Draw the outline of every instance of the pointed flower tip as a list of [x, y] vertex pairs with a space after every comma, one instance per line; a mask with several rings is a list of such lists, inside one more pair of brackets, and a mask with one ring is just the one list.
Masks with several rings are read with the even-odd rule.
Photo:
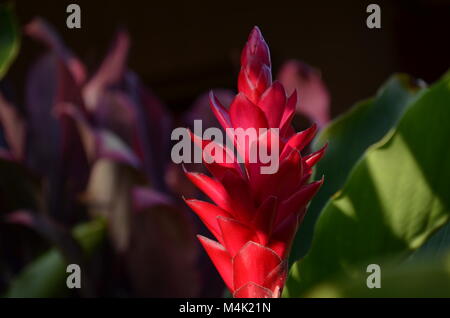
[[249, 37], [250, 39], [253, 38], [263, 38], [262, 33], [259, 27], [255, 25], [252, 29], [252, 30]]
[[198, 234], [196, 236], [197, 238], [202, 244], [207, 245], [211, 243], [212, 242], [213, 242], [212, 240], [202, 235]]
[[214, 100], [215, 99], [215, 95], [213, 90], [211, 90], [213, 89], [209, 90], [208, 95], [210, 100]]
[[329, 144], [328, 141], [316, 152], [319, 153], [320, 151], [320, 156], [322, 157], [328, 147]]
[[253, 47], [255, 47], [259, 44], [261, 43], [265, 43], [265, 40], [259, 27], [258, 26], [254, 26], [249, 34], [247, 42]]
[[318, 189], [323, 185], [325, 176], [323, 174], [321, 178], [322, 179], [320, 179], [316, 181], [318, 184]]
[[252, 45], [251, 46], [255, 48], [257, 46], [262, 43], [266, 44], [266, 43], [261, 31], [258, 26], [254, 26], [248, 38], [248, 43]]
[[[293, 98], [295, 100], [295, 104], [297, 103], [298, 97], [298, 89], [296, 88], [294, 88], [292, 92], [289, 97], [289, 98]], [[284, 88], [284, 85], [283, 86]]]

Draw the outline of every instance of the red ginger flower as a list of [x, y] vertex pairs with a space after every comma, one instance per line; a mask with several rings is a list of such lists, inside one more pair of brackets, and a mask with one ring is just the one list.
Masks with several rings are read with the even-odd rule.
[[[323, 155], [325, 148], [304, 157], [299, 153], [312, 139], [316, 132], [316, 125], [296, 134], [291, 125], [297, 100], [297, 92], [287, 97], [283, 86], [278, 82], [272, 83], [271, 66], [269, 49], [257, 26], [252, 31], [241, 55], [241, 68], [238, 81], [238, 93], [227, 110], [211, 92], [210, 103], [213, 111], [223, 128], [278, 128], [278, 134], [258, 134], [255, 140], [250, 140], [249, 144], [267, 144], [268, 138], [276, 138], [279, 143], [279, 169], [273, 174], [261, 174], [260, 167], [265, 165], [258, 160], [252, 163], [245, 154], [242, 168], [233, 153], [223, 148], [231, 159], [225, 163], [215, 162], [204, 164], [212, 174], [212, 178], [200, 173], [186, 172], [188, 178], [216, 204], [191, 199], [185, 201], [201, 219], [218, 241], [215, 241], [199, 235], [199, 239], [234, 297], [279, 297], [286, 279], [288, 254], [299, 223], [305, 214], [307, 205], [322, 184], [323, 180], [308, 184], [312, 167]], [[234, 145], [240, 155], [248, 149], [248, 145], [233, 139]], [[204, 149], [211, 141], [192, 135], [194, 141]], [[217, 143], [214, 147], [223, 147]]]

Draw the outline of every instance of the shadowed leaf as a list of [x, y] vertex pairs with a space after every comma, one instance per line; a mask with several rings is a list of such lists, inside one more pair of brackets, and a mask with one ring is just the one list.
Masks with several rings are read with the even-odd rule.
[[375, 97], [358, 103], [348, 112], [337, 118], [321, 131], [314, 142], [313, 151], [321, 148], [323, 144], [328, 143], [328, 147], [323, 158], [316, 165], [314, 171], [314, 180], [325, 175], [325, 182], [311, 203], [295, 240], [290, 259], [294, 261], [304, 256], [310, 246], [315, 224], [320, 212], [330, 197], [343, 186], [352, 168], [361, 157], [366, 149], [375, 142], [381, 139], [398, 121], [401, 116], [417, 95], [418, 87], [414, 85], [413, 79], [406, 75], [400, 74], [392, 77], [384, 84]]
[[[52, 249], [47, 252], [31, 263], [13, 280], [8, 291], [4, 296], [9, 297], [31, 298], [42, 297], [60, 297], [67, 296], [70, 290], [66, 287], [66, 277], [67, 279], [66, 267], [69, 263], [65, 260], [58, 250]], [[105, 226], [103, 220], [99, 219], [76, 226], [73, 232], [74, 237], [82, 247], [86, 257], [89, 257], [101, 244], [105, 235]]]
[[292, 266], [285, 294], [292, 297], [300, 296], [318, 284], [339, 276], [345, 279], [351, 279], [361, 274], [365, 269], [357, 265], [364, 263], [376, 263], [380, 260], [390, 258], [394, 262], [401, 262], [409, 255], [423, 245], [432, 234], [447, 223], [450, 218], [450, 198], [447, 193], [450, 188], [450, 149], [448, 145], [450, 110], [450, 73], [447, 73], [441, 80], [421, 93], [406, 110], [395, 129], [391, 130], [381, 141], [370, 147], [352, 170], [343, 188], [329, 200], [318, 219], [311, 248], [305, 258], [297, 262]]

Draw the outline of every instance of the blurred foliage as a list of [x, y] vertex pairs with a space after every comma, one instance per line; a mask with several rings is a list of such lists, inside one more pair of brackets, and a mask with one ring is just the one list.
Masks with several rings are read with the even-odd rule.
[[[199, 296], [206, 292], [221, 294], [223, 289], [222, 283], [211, 284], [210, 272], [200, 275], [197, 266], [200, 261], [190, 213], [165, 177], [169, 164], [170, 133], [173, 119], [163, 103], [153, 94], [127, 66], [130, 39], [127, 32], [119, 29], [109, 52], [90, 78], [85, 66], [65, 44], [53, 28], [42, 19], [36, 18], [22, 28], [27, 40], [34, 40], [44, 44], [45, 51], [30, 68], [25, 84], [25, 111], [19, 111], [20, 107], [0, 93], [0, 120], [4, 142], [0, 150], [0, 293], [12, 297], [94, 296], [187, 297]], [[82, 289], [69, 292], [65, 285], [66, 277], [65, 266], [71, 263], [82, 265]], [[91, 264], [82, 251], [90, 249], [95, 264]], [[11, 9], [2, 6], [2, 12], [10, 19]], [[201, 289], [205, 283], [213, 287], [212, 292]], [[172, 166], [172, 175], [181, 176], [181, 166], [175, 173]], [[11, 31], [2, 25], [1, 34]], [[106, 238], [107, 244], [99, 244], [101, 238]], [[1, 23], [7, 23], [2, 14]], [[106, 221], [95, 221], [100, 217]]]
[[321, 131], [314, 141], [313, 150], [317, 150], [328, 142], [328, 147], [324, 156], [316, 165], [314, 171], [315, 179], [325, 176], [326, 181], [312, 201], [296, 236], [290, 259], [294, 261], [305, 255], [310, 246], [316, 221], [325, 204], [331, 196], [343, 186], [352, 168], [364, 153], [367, 148], [380, 139], [394, 126], [415, 97], [420, 89], [411, 77], [405, 74], [398, 74], [391, 77], [381, 88], [375, 97], [358, 103], [349, 111], [337, 118], [329, 125]]
[[380, 288], [369, 288], [365, 285], [368, 274], [359, 276], [351, 280], [343, 280], [321, 284], [313, 289], [305, 295], [305, 297], [322, 298], [347, 297], [378, 298], [405, 297], [412, 298], [446, 298], [450, 297], [450, 254], [447, 253], [437, 258], [425, 260], [418, 262], [401, 264], [397, 266], [381, 265], [381, 283]]
[[[69, 295], [70, 290], [66, 287], [66, 279], [67, 277], [66, 268], [69, 263], [63, 256], [60, 250], [52, 249], [25, 267], [21, 274], [12, 281], [9, 289], [4, 296], [7, 297], [61, 297]], [[73, 235], [82, 247], [84, 254], [83, 265], [91, 256], [98, 249], [105, 237], [105, 222], [101, 219], [97, 219], [84, 224], [81, 224], [74, 228]], [[86, 276], [84, 270], [88, 268], [87, 266], [81, 266], [81, 278]], [[86, 291], [86, 286], [83, 286], [83, 290]]]
[[0, 6], [0, 71], [0, 81], [6, 73], [10, 65], [13, 61], [17, 55], [19, 50], [20, 44], [20, 37], [17, 22], [13, 12], [13, 5], [10, 3], [1, 3]]
[[[389, 132], [383, 139], [370, 147], [352, 169], [344, 187], [327, 202], [317, 222], [312, 245], [308, 254], [292, 266], [285, 294], [291, 297], [303, 295], [318, 284], [333, 279], [338, 276], [347, 281], [356, 281], [363, 275], [367, 264], [376, 263], [388, 259], [394, 263], [401, 263], [413, 251], [421, 247], [432, 234], [448, 222], [450, 218], [450, 197], [448, 193], [450, 186], [450, 149], [448, 145], [450, 127], [447, 123], [450, 118], [450, 73], [447, 73], [441, 80], [423, 91], [412, 102], [394, 129]], [[448, 295], [448, 290], [442, 290], [442, 295]]]

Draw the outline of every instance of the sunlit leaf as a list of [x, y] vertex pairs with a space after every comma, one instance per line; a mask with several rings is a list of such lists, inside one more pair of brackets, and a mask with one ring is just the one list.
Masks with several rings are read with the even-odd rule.
[[418, 88], [411, 77], [403, 74], [399, 74], [394, 76], [385, 83], [375, 97], [358, 103], [348, 112], [337, 118], [320, 133], [314, 143], [313, 147], [316, 151], [328, 141], [328, 147], [324, 157], [315, 165], [315, 179], [325, 176], [325, 182], [310, 204], [308, 211], [301, 225], [292, 249], [291, 260], [294, 261], [304, 256], [310, 246], [315, 224], [320, 212], [330, 197], [343, 186], [353, 166], [361, 157], [366, 149], [375, 142], [381, 139], [397, 122], [417, 93]]
[[450, 73], [447, 73], [440, 81], [424, 91], [412, 104], [405, 113], [394, 130], [390, 131], [380, 142], [370, 147], [353, 169], [344, 187], [328, 201], [319, 218], [315, 230], [312, 246], [307, 256], [292, 266], [285, 294], [289, 296], [300, 296], [319, 283], [332, 279], [336, 274], [348, 279], [361, 275], [365, 268], [357, 265], [388, 258], [401, 262], [415, 250], [422, 246], [433, 233], [448, 222], [450, 218], [450, 198], [447, 193], [450, 188], [450, 149], [447, 144], [450, 133]]
[[399, 266], [380, 265], [380, 288], [368, 288], [367, 283], [367, 279], [371, 280], [370, 272], [350, 280], [339, 280], [335, 282], [322, 284], [306, 294], [306, 297], [321, 298], [337, 297], [380, 298], [433, 298], [450, 297], [450, 253], [443, 257], [424, 260], [419, 262], [409, 263]]

